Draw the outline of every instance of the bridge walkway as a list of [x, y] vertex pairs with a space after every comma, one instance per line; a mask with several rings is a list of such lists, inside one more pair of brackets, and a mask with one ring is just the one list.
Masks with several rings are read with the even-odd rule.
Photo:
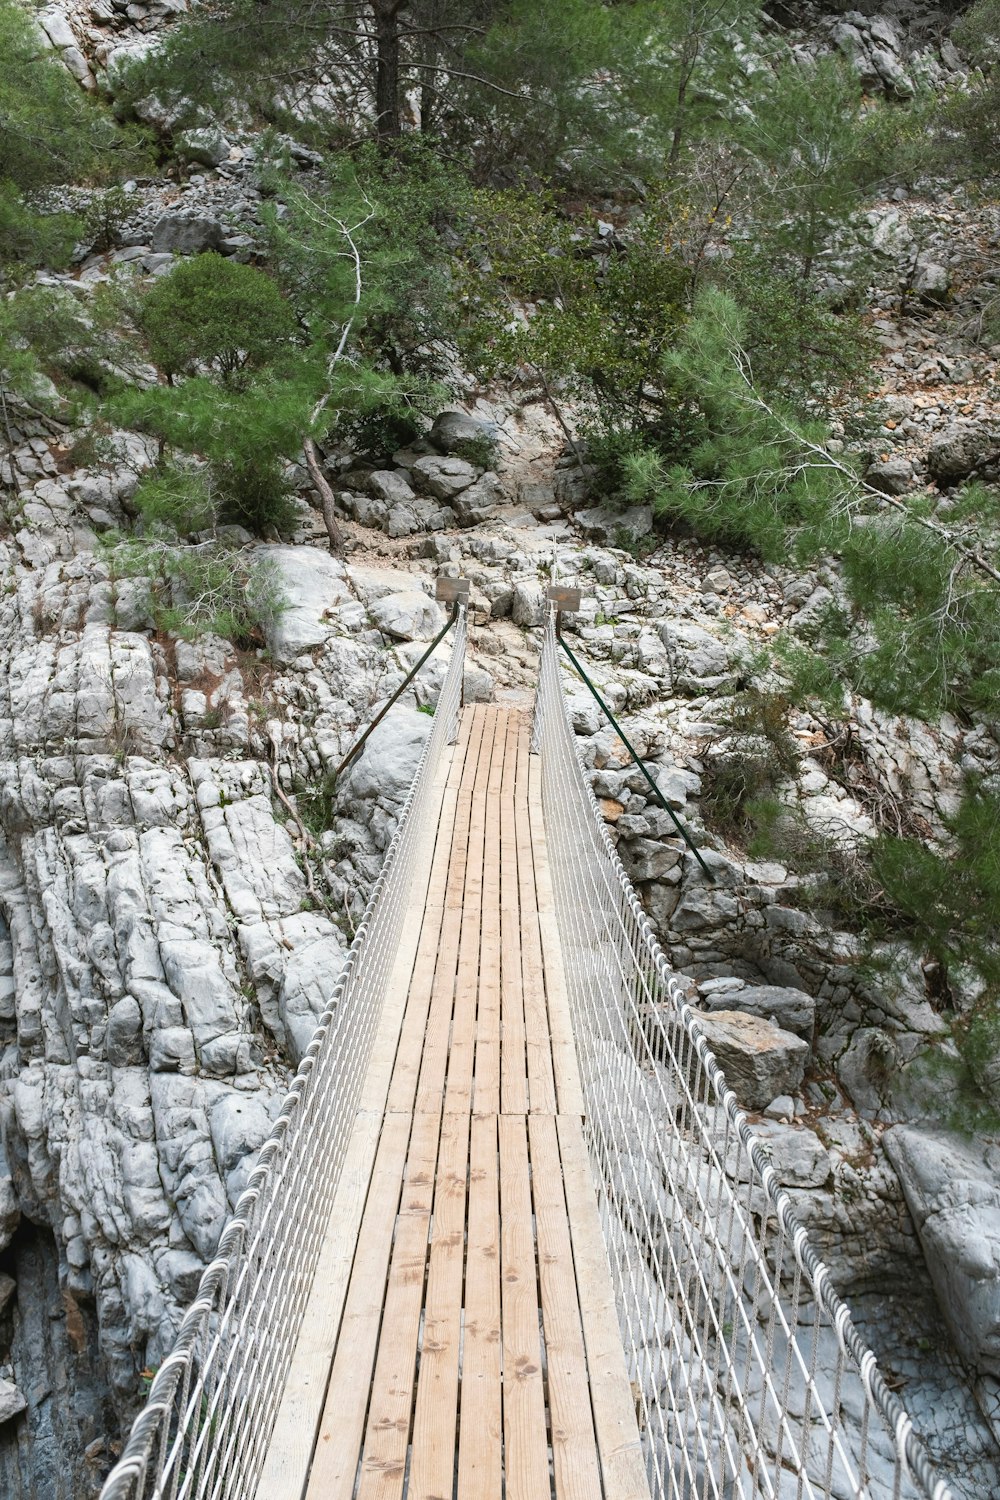
[[439, 774], [438, 817], [423, 887], [411, 892], [406, 927], [296, 1354], [258, 1488], [261, 1500], [648, 1500], [649, 1493], [583, 1131], [583, 1101], [565, 995], [545, 847], [537, 762], [529, 753], [529, 722], [520, 710], [477, 705], [462, 711], [459, 735]]

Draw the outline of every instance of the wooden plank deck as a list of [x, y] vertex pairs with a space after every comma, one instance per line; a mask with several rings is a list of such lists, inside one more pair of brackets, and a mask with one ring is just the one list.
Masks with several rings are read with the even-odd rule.
[[536, 763], [529, 756], [529, 721], [519, 710], [478, 705], [463, 712], [458, 742], [442, 775], [433, 857], [414, 898], [415, 919], [408, 921], [323, 1258], [257, 1496], [266, 1500], [650, 1500], [583, 1134], [582, 1099], [552, 908]]

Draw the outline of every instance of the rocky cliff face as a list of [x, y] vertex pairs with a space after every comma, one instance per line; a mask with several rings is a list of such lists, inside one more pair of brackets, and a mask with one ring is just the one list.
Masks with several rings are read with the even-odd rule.
[[[10, 1282], [0, 1333], [0, 1486], [5, 1494], [90, 1494], [142, 1389], [140, 1372], [162, 1360], [337, 974], [357, 907], [381, 859], [430, 722], [410, 704], [344, 782], [344, 820], [335, 836], [354, 860], [338, 880], [320, 873], [327, 853], [289, 812], [292, 787], [321, 789], [371, 703], [401, 679], [408, 656], [442, 621], [423, 569], [344, 568], [319, 550], [271, 549], [271, 562], [289, 572], [290, 606], [275, 626], [268, 662], [237, 653], [223, 640], [159, 640], [136, 615], [136, 598], [115, 591], [78, 502], [55, 478], [22, 491], [17, 533], [2, 545], [0, 765], [0, 942], [2, 1009], [0, 1238]], [[14, 1471], [33, 1476], [23, 1491]]]

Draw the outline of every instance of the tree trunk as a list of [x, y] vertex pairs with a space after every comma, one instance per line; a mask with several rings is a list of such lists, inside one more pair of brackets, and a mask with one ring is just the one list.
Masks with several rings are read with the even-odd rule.
[[385, 150], [401, 133], [400, 86], [400, 38], [398, 17], [408, 0], [373, 0], [376, 37], [376, 128], [379, 145]]
[[303, 445], [304, 456], [309, 473], [321, 502], [323, 516], [329, 540], [330, 552], [336, 555], [342, 555], [345, 547], [345, 539], [336, 517], [334, 492], [322, 472], [315, 444], [312, 438], [306, 438]]

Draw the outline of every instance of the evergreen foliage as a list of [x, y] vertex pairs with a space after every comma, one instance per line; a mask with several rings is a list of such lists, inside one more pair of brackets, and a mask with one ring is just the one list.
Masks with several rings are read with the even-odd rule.
[[112, 578], [138, 578], [145, 586], [145, 605], [157, 629], [188, 640], [206, 632], [219, 635], [244, 648], [262, 645], [267, 624], [280, 613], [283, 605], [278, 577], [270, 564], [255, 558], [251, 552], [214, 540], [180, 548], [171, 536], [143, 538], [109, 538], [104, 548], [112, 569]]
[[[321, 58], [340, 82], [334, 117], [311, 104], [316, 142], [354, 145], [373, 136], [387, 152], [410, 133], [441, 142], [477, 182], [535, 174], [585, 186], [613, 172], [652, 168], [668, 140], [661, 111], [646, 109], [653, 81], [660, 97], [669, 45], [651, 55], [652, 42], [671, 25], [677, 7], [654, 0], [611, 6], [600, 0], [477, 0], [472, 6], [453, 0], [337, 0], [320, 7], [307, 0], [273, 0], [264, 14], [255, 0], [223, 0], [174, 26], [164, 46], [135, 63], [125, 79], [125, 96], [135, 101], [151, 93], [172, 106], [183, 123], [196, 119], [199, 108], [217, 108], [221, 90], [267, 120], [284, 121], [280, 100], [295, 98], [299, 77]], [[715, 52], [722, 56], [721, 27], [713, 30]], [[730, 10], [743, 0], [724, 0]]]
[[948, 825], [953, 844], [948, 851], [935, 850], [916, 840], [882, 836], [872, 851], [872, 868], [897, 911], [917, 930], [926, 949], [946, 965], [971, 964], [1000, 994], [1000, 958], [996, 944], [998, 915], [1000, 911], [1000, 796], [995, 789], [975, 784], [968, 786], [958, 811]]
[[102, 177], [135, 161], [137, 142], [122, 132], [108, 113], [85, 98], [62, 65], [46, 47], [24, 9], [14, 0], [0, 0], [0, 276], [0, 280], [21, 277], [34, 266], [63, 264], [69, 257], [79, 226], [70, 213], [46, 211], [40, 204], [45, 188]]
[[225, 385], [234, 389], [246, 384], [253, 372], [278, 361], [296, 329], [292, 313], [272, 280], [256, 268], [207, 253], [182, 261], [145, 293], [139, 308], [139, 324], [153, 360], [169, 379], [202, 366], [217, 374]]

